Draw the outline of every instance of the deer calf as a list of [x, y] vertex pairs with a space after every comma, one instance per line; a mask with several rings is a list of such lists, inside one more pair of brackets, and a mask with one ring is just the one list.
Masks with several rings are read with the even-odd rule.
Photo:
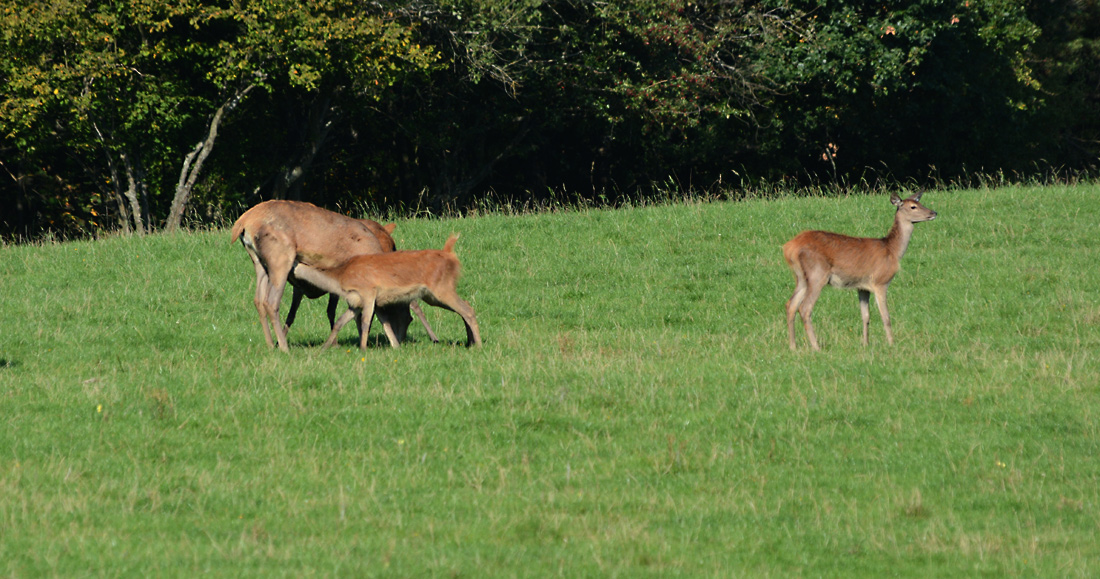
[[[335, 324], [336, 312], [340, 298], [337, 294], [329, 293], [295, 277], [292, 273], [288, 279], [293, 287], [291, 306], [287, 314], [285, 325], [285, 332], [289, 330], [295, 319], [303, 297], [315, 299], [327, 294], [329, 298], [327, 309], [327, 313], [331, 329]], [[383, 253], [396, 251], [396, 245], [392, 235], [397, 224], [390, 223], [384, 226], [373, 220], [367, 219], [357, 219], [375, 235], [381, 247]], [[415, 301], [409, 304], [409, 308], [418, 318], [432, 342], [439, 342], [419, 305]], [[393, 317], [404, 317], [392, 310], [386, 310]]]
[[299, 263], [294, 267], [294, 276], [324, 291], [345, 297], [350, 309], [337, 320], [322, 349], [328, 348], [335, 343], [340, 329], [354, 316], [360, 328], [359, 348], [364, 350], [373, 315], [378, 315], [392, 347], [398, 347], [411, 320], [408, 305], [418, 299], [432, 305], [456, 312], [463, 318], [467, 333], [467, 347], [482, 344], [479, 329], [472, 307], [457, 294], [456, 287], [460, 272], [460, 263], [453, 250], [458, 235], [451, 235], [442, 250], [403, 251], [356, 256], [340, 266], [324, 267]]
[[811, 348], [816, 351], [820, 349], [811, 321], [811, 313], [823, 287], [827, 284], [843, 289], [854, 289], [858, 291], [863, 327], [862, 344], [868, 345], [869, 321], [869, 296], [874, 293], [888, 343], [893, 346], [894, 340], [886, 300], [887, 287], [899, 269], [899, 261], [906, 251], [912, 235], [915, 223], [934, 219], [938, 213], [919, 204], [922, 192], [904, 200], [892, 193], [891, 203], [897, 207], [893, 226], [884, 238], [860, 238], [822, 231], [804, 231], [783, 245], [783, 254], [796, 279], [796, 288], [786, 307], [790, 349], [795, 351], [795, 316], [800, 314]]

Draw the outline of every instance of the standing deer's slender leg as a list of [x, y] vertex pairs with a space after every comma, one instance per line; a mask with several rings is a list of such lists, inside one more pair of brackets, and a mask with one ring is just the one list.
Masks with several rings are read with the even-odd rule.
[[803, 276], [796, 272], [797, 279], [796, 286], [792, 297], [787, 301], [786, 310], [790, 349], [793, 351], [796, 350], [795, 326], [795, 318], [807, 292], [808, 285]]
[[419, 320], [433, 343], [438, 343], [439, 340], [429, 324], [423, 311], [417, 303], [416, 300], [410, 303], [409, 307]]
[[810, 343], [812, 350], [819, 352], [820, 348], [811, 319], [812, 311], [823, 287], [823, 285], [815, 289], [811, 287], [806, 298], [805, 298], [799, 311], [807, 337]]
[[268, 317], [266, 313], [265, 305], [270, 284], [270, 281], [266, 271], [259, 259], [250, 253], [253, 259], [256, 271], [256, 291], [254, 299], [254, 303], [258, 313], [264, 333], [266, 342], [269, 347], [275, 347], [271, 334]]
[[278, 310], [292, 264], [288, 263], [285, 267], [272, 267], [268, 274], [270, 280], [268, 293], [264, 305], [276, 334], [279, 350], [289, 352], [286, 335], [286, 331], [278, 314]]
[[382, 323], [383, 329], [392, 346], [396, 348], [407, 338], [407, 329], [412, 319], [409, 306], [406, 304], [394, 304], [383, 307], [376, 307], [375, 314], [378, 320]]
[[[294, 287], [292, 291], [292, 302], [286, 318], [285, 329], [287, 332], [296, 318], [297, 311], [301, 304], [304, 293], [300, 288]], [[330, 327], [332, 319], [330, 316]]]
[[330, 328], [334, 327], [336, 316], [336, 311], [337, 311], [340, 299], [336, 294], [329, 294], [329, 299], [327, 309], [327, 313], [330, 324]]
[[861, 315], [862, 323], [862, 342], [864, 346], [867, 346], [869, 342], [869, 322], [870, 318], [869, 305], [870, 292], [866, 290], [860, 289], [858, 292]]
[[375, 313], [382, 325], [384, 333], [389, 341], [392, 348], [400, 348], [400, 340], [394, 326], [394, 322], [386, 308], [376, 308]]
[[892, 346], [894, 342], [889, 312], [887, 308], [886, 291], [886, 286], [877, 286], [873, 288], [877, 305], [884, 327], [888, 344]]
[[482, 345], [479, 328], [473, 308], [456, 293], [451, 291], [447, 291], [441, 295], [435, 293], [424, 296], [424, 301], [432, 305], [453, 311], [462, 317], [466, 327], [467, 335], [466, 347]]
[[795, 318], [808, 290], [808, 281], [804, 272], [799, 258], [797, 257], [788, 263], [796, 279], [796, 286], [792, 295], [786, 305], [786, 311], [790, 350], [796, 351], [795, 324]]
[[365, 350], [370, 328], [373, 321], [376, 301], [377, 296], [375, 292], [368, 296], [363, 296], [363, 301], [362, 308], [358, 314], [358, 318], [360, 330], [359, 346], [360, 350]]
[[246, 248], [256, 267], [257, 275], [257, 287], [256, 300], [257, 308], [260, 312], [268, 344], [272, 345], [266, 320], [269, 320], [280, 350], [288, 353], [285, 327], [278, 315], [278, 308], [291, 271], [294, 267], [296, 256], [292, 244], [288, 243], [285, 236], [279, 232], [262, 228], [249, 236], [242, 238]]
[[322, 351], [330, 347], [336, 343], [339, 331], [350, 320], [358, 314], [355, 308], [349, 308], [340, 318], [333, 323], [333, 328], [328, 338], [322, 346]]
[[807, 287], [806, 294], [798, 310], [803, 322], [804, 328], [813, 351], [819, 351], [820, 347], [811, 320], [812, 311], [829, 276], [828, 267], [818, 259], [804, 255], [802, 259], [802, 267], [806, 279]]

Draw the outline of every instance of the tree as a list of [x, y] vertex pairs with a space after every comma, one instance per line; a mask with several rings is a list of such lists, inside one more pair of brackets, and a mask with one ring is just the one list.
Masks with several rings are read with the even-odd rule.
[[734, 3], [703, 3], [638, 0], [623, 3], [561, 2], [494, 2], [455, 0], [417, 6], [425, 38], [448, 56], [449, 66], [438, 69], [424, 85], [396, 87], [402, 96], [384, 103], [383, 111], [398, 127], [395, 142], [407, 141], [400, 156], [417, 166], [394, 169], [403, 175], [428, 175], [404, 189], [429, 189], [432, 207], [467, 205], [488, 188], [544, 194], [549, 187], [560, 187], [592, 196], [615, 190], [644, 189], [685, 168], [689, 176], [697, 159], [713, 159], [724, 150], [742, 148], [752, 130], [760, 92], [766, 90], [742, 55], [762, 30], [785, 25], [783, 17], [761, 14]]
[[783, 172], [838, 178], [866, 176], [868, 170], [892, 178], [922, 177], [933, 170], [948, 178], [968, 171], [1016, 166], [1034, 154], [1028, 147], [1034, 136], [1033, 115], [1043, 106], [1041, 90], [1026, 58], [1040, 30], [1028, 19], [1020, 0], [981, 2], [938, 0], [917, 3], [894, 0], [870, 4], [845, 0], [829, 0], [822, 2], [769, 2], [776, 9], [795, 10], [798, 24], [758, 44], [751, 58], [778, 87], [767, 107], [773, 116], [763, 155], [789, 160], [777, 167]]
[[167, 230], [178, 229], [188, 202], [227, 117], [255, 89], [322, 93], [330, 79], [342, 79], [359, 97], [376, 94], [408, 71], [431, 66], [433, 54], [413, 41], [410, 28], [371, 5], [345, 0], [323, 1], [256, 0], [224, 7], [199, 1], [168, 4], [146, 0], [83, 3], [64, 0], [46, 5], [22, 0], [5, 0], [0, 6], [5, 19], [2, 83], [6, 97], [0, 110], [5, 149], [17, 151], [23, 165], [36, 165], [43, 145], [50, 144], [49, 158], [68, 147], [73, 162], [57, 168], [59, 180], [72, 181], [72, 166], [82, 167], [82, 182], [98, 190], [98, 196], [85, 195], [81, 201], [85, 214], [97, 214], [105, 207], [114, 211], [123, 230], [144, 230], [163, 217]]

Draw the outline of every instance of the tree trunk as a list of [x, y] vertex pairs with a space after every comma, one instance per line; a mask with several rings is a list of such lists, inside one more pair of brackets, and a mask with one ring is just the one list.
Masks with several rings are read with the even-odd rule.
[[127, 154], [124, 152], [120, 154], [126, 171], [128, 185], [125, 194], [130, 203], [130, 208], [134, 226], [139, 235], [143, 235], [146, 231], [143, 218], [143, 208], [138, 198], [137, 191], [140, 187], [143, 191], [145, 188], [144, 180], [141, 175], [135, 174], [134, 166]]
[[243, 88], [216, 110], [209, 124], [206, 138], [198, 144], [185, 158], [166, 223], [165, 229], [170, 232], [176, 231], [180, 228], [184, 211], [204, 162], [209, 155], [214, 145], [217, 135], [218, 128], [226, 113], [236, 107], [243, 98], [255, 85], [251, 84]]
[[107, 140], [99, 128], [97, 124], [93, 122], [92, 125], [102, 146], [107, 162], [108, 169], [111, 176], [111, 193], [119, 212], [118, 219], [120, 227], [125, 234], [131, 233], [131, 228], [130, 219], [124, 199], [121, 190], [121, 181], [111, 148], [107, 144]]

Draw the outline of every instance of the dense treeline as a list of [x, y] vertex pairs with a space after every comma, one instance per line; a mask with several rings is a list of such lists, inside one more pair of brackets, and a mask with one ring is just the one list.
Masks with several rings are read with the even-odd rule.
[[147, 231], [222, 218], [265, 198], [299, 198], [334, 207], [458, 210], [486, 199], [534, 204], [561, 192], [595, 199], [643, 196], [669, 187], [725, 189], [781, 179], [852, 182], [965, 178], [979, 172], [1019, 174], [1092, 170], [1100, 154], [1100, 7], [1096, 0], [882, 0], [713, 1], [635, 0], [624, 2], [509, 0], [293, 0], [75, 1], [0, 0], [3, 42], [0, 57], [0, 234], [9, 237], [94, 234], [104, 230]]

